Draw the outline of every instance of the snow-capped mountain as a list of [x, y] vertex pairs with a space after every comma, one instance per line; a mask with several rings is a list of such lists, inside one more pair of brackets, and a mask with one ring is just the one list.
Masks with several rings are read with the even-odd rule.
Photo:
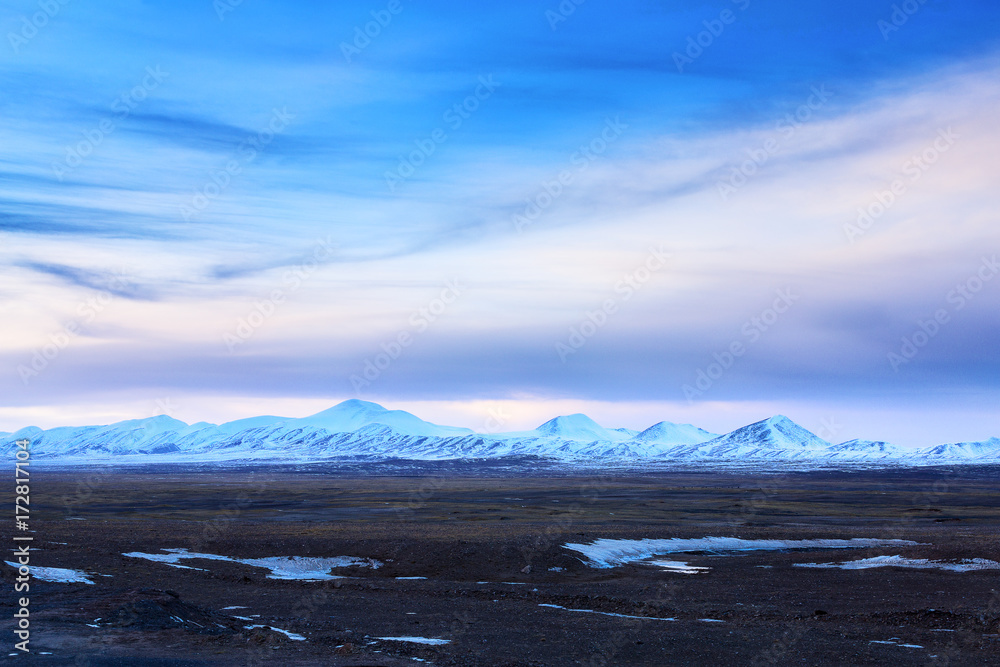
[[343, 402], [331, 408], [308, 417], [288, 421], [286, 424], [297, 427], [310, 427], [324, 429], [332, 433], [351, 433], [373, 424], [390, 427], [394, 432], [405, 435], [445, 437], [472, 434], [472, 429], [440, 426], [422, 420], [408, 412], [397, 410], [389, 410], [375, 403], [353, 399]]
[[994, 455], [1000, 450], [1000, 438], [993, 437], [986, 441], [978, 442], [969, 442], [945, 444], [929, 448], [925, 455], [928, 459], [955, 460], [973, 460]]
[[703, 447], [718, 453], [732, 449], [740, 450], [744, 448], [791, 449], [805, 448], [812, 449], [829, 447], [829, 443], [810, 432], [783, 415], [779, 415], [749, 425], [704, 443]]
[[628, 434], [615, 430], [605, 429], [586, 415], [578, 414], [557, 417], [539, 426], [535, 431], [539, 436], [551, 436], [575, 441], [590, 442], [598, 441], [607, 442], [617, 442], [629, 439]]
[[637, 434], [634, 439], [640, 442], [673, 445], [697, 444], [711, 440], [720, 436], [689, 424], [677, 424], [670, 422], [662, 421]]
[[431, 424], [405, 411], [388, 410], [372, 402], [349, 400], [307, 418], [260, 416], [217, 425], [201, 422], [191, 425], [164, 415], [102, 426], [60, 427], [47, 430], [29, 426], [12, 434], [0, 434], [0, 451], [10, 451], [18, 439], [31, 439], [32, 460], [69, 465], [101, 462], [140, 463], [307, 462], [351, 459], [372, 461], [392, 459], [433, 460], [538, 457], [567, 464], [604, 465], [633, 465], [658, 462], [691, 465], [938, 465], [944, 463], [1000, 463], [1000, 438], [910, 450], [882, 441], [854, 440], [832, 445], [780, 414], [720, 436], [690, 425], [661, 422], [643, 431], [605, 428], [582, 413], [557, 417], [530, 431], [481, 435], [468, 429]]
[[873, 460], [897, 458], [906, 454], [905, 450], [895, 445], [882, 441], [875, 441], [855, 439], [835, 445], [830, 445], [827, 449], [833, 458], [846, 459], [862, 459]]

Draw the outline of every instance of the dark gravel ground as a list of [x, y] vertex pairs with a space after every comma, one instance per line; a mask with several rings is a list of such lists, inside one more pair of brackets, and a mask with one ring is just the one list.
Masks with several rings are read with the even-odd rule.
[[[882, 555], [938, 559], [983, 558], [1000, 561], [1000, 472], [995, 467], [774, 474], [675, 472], [556, 475], [535, 469], [335, 468], [318, 466], [284, 470], [206, 469], [181, 474], [167, 469], [127, 471], [32, 469], [33, 565], [85, 570], [95, 585], [31, 582], [32, 655], [3, 658], [31, 664], [111, 666], [277, 665], [977, 665], [1000, 664], [1000, 570], [962, 573], [894, 568], [851, 570], [794, 568], [795, 563], [843, 561]], [[875, 549], [676, 554], [667, 557], [711, 569], [695, 576], [666, 572], [642, 563], [607, 569], [590, 568], [561, 545], [603, 538], [657, 538], [708, 536], [785, 539], [874, 537], [913, 540], [918, 545]], [[278, 556], [361, 556], [385, 562], [381, 568], [349, 567], [337, 571], [344, 579], [309, 582], [268, 579], [268, 570], [217, 560], [184, 560], [187, 570], [122, 555], [127, 552], [157, 552], [174, 547], [238, 558]], [[3, 567], [2, 619], [10, 619], [15, 598], [13, 569]], [[377, 638], [415, 636], [450, 640], [437, 647]], [[4, 621], [5, 655], [14, 652], [10, 623]], [[298, 642], [270, 627], [302, 635]]]

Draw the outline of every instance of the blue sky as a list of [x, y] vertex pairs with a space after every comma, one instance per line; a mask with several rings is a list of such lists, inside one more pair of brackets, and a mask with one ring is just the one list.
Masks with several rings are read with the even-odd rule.
[[103, 422], [164, 412], [188, 421], [222, 421], [271, 411], [298, 417], [354, 396], [413, 411], [427, 419], [475, 428], [500, 410], [511, 429], [528, 428], [557, 413], [584, 411], [608, 426], [644, 427], [665, 418], [723, 431], [781, 412], [834, 440], [865, 437], [915, 445], [1000, 436], [1000, 299], [997, 173], [998, 7], [990, 2], [637, 2], [376, 3], [76, 2], [6, 2], [0, 17], [0, 141], [0, 307], [5, 334], [0, 343], [0, 429]]

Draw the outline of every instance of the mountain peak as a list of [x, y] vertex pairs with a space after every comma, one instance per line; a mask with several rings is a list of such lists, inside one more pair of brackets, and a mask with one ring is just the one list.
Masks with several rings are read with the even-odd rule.
[[628, 434], [606, 429], [586, 415], [579, 413], [568, 415], [560, 416], [547, 421], [536, 429], [537, 433], [544, 435], [555, 436], [573, 440], [616, 442], [628, 438]]
[[390, 411], [376, 403], [359, 399], [348, 399], [330, 408], [309, 416], [309, 418], [319, 417], [327, 415], [352, 413], [353, 414], [382, 414]]
[[718, 434], [711, 433], [689, 424], [678, 424], [667, 421], [662, 421], [637, 434], [634, 439], [641, 442], [650, 443], [677, 445], [690, 444], [698, 444], [716, 438]]
[[298, 425], [322, 428], [333, 433], [342, 433], [353, 432], [374, 424], [385, 426], [398, 433], [406, 435], [448, 437], [473, 433], [470, 429], [442, 426], [427, 422], [406, 411], [387, 409], [377, 403], [356, 399], [349, 399], [311, 416], [291, 421]]
[[169, 432], [183, 429], [188, 426], [186, 423], [164, 414], [156, 416], [122, 421], [109, 425], [104, 428], [111, 429], [125, 430], [132, 429], [142, 429], [149, 434]]
[[576, 427], [603, 428], [588, 416], [581, 413], [575, 413], [570, 415], [558, 416], [550, 420], [539, 426], [537, 430], [542, 431], [548, 429], [571, 426]]
[[783, 415], [776, 415], [770, 418], [745, 426], [711, 441], [715, 445], [752, 446], [774, 449], [794, 449], [828, 447], [830, 444]]

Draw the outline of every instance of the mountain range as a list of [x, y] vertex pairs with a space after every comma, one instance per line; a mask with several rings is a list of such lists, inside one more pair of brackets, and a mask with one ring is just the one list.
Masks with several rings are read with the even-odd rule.
[[70, 465], [112, 460], [122, 463], [290, 463], [341, 460], [419, 460], [498, 459], [506, 457], [535, 457], [573, 464], [635, 464], [663, 462], [703, 465], [768, 463], [818, 465], [933, 465], [957, 463], [1000, 464], [1000, 437], [980, 442], [951, 443], [919, 449], [907, 448], [880, 441], [854, 440], [832, 445], [781, 414], [720, 435], [689, 425], [662, 421], [642, 431], [605, 428], [583, 414], [559, 416], [530, 431], [503, 433], [478, 433], [469, 429], [432, 424], [402, 410], [389, 410], [375, 403], [352, 399], [306, 418], [259, 416], [216, 425], [204, 422], [188, 424], [165, 415], [100, 426], [41, 428], [29, 426], [14, 433], [0, 433], [0, 450], [11, 451], [19, 439], [31, 440], [32, 460]]

